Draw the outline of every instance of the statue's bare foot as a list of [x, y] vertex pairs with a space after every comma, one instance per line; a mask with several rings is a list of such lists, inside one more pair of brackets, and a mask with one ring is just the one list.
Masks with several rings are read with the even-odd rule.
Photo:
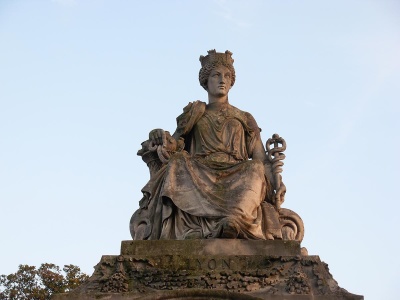
[[274, 238], [272, 234], [270, 233], [266, 233], [266, 235], [265, 235], [267, 240], [274, 240]]

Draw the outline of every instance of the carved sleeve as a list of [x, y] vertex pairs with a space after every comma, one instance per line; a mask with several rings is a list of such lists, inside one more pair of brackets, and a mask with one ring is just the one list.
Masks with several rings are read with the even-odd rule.
[[249, 113], [245, 113], [246, 117], [246, 122], [249, 129], [249, 130], [246, 143], [247, 143], [247, 148], [249, 156], [249, 157], [255, 159], [259, 159], [264, 162], [266, 158], [265, 152], [261, 139], [260, 133], [260, 129], [258, 126], [256, 121], [253, 116]]
[[254, 118], [250, 113], [246, 113], [247, 117], [247, 121], [248, 127], [250, 127], [253, 133], [250, 134], [250, 138], [247, 143], [248, 145], [249, 157], [253, 159], [258, 159], [262, 161], [264, 165], [265, 175], [267, 179], [268, 184], [267, 198], [271, 198], [273, 190], [272, 186], [274, 185], [274, 180], [272, 172], [271, 164], [267, 157], [265, 149], [261, 139], [260, 131], [261, 131], [256, 122]]
[[187, 135], [191, 131], [193, 127], [203, 114], [207, 105], [203, 102], [196, 100], [198, 101], [191, 102], [183, 109], [183, 113], [177, 117], [177, 128], [173, 136], [177, 141], [181, 137]]

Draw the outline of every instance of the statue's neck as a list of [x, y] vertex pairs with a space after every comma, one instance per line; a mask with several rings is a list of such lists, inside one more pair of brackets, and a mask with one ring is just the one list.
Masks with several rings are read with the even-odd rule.
[[208, 103], [207, 108], [206, 106], [207, 110], [214, 111], [220, 110], [228, 107], [229, 105], [229, 103], [227, 102], [215, 102], [211, 103]]
[[219, 97], [213, 96], [209, 94], [208, 97], [208, 104], [221, 103], [221, 104], [225, 103], [229, 103], [228, 99], [228, 95], [223, 95], [225, 96]]

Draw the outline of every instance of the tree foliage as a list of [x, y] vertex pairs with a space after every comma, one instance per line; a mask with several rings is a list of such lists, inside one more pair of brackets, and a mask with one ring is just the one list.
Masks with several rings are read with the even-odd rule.
[[38, 269], [34, 266], [24, 265], [19, 265], [18, 272], [7, 275], [0, 275], [0, 300], [49, 300], [52, 294], [69, 292], [77, 287], [87, 280], [89, 276], [81, 272], [80, 268], [74, 265], [65, 265], [62, 271], [59, 266], [49, 263], [44, 263]]

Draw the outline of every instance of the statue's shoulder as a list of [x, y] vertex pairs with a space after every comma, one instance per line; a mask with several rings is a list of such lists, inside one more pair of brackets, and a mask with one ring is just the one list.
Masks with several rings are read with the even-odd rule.
[[183, 112], [182, 114], [177, 117], [177, 129], [174, 135], [175, 137], [185, 135], [192, 129], [194, 125], [201, 117], [204, 113], [206, 108], [206, 103], [199, 100], [191, 102], [190, 102], [184, 107]]
[[238, 108], [232, 105], [231, 104], [231, 108], [234, 114], [242, 120], [251, 128], [255, 129], [257, 128], [258, 130], [258, 126], [257, 123], [252, 115], [248, 112], [241, 110]]
[[189, 102], [183, 109], [183, 114], [193, 111], [204, 111], [206, 107], [206, 103], [202, 101], [198, 100], [195, 100], [197, 101]]

